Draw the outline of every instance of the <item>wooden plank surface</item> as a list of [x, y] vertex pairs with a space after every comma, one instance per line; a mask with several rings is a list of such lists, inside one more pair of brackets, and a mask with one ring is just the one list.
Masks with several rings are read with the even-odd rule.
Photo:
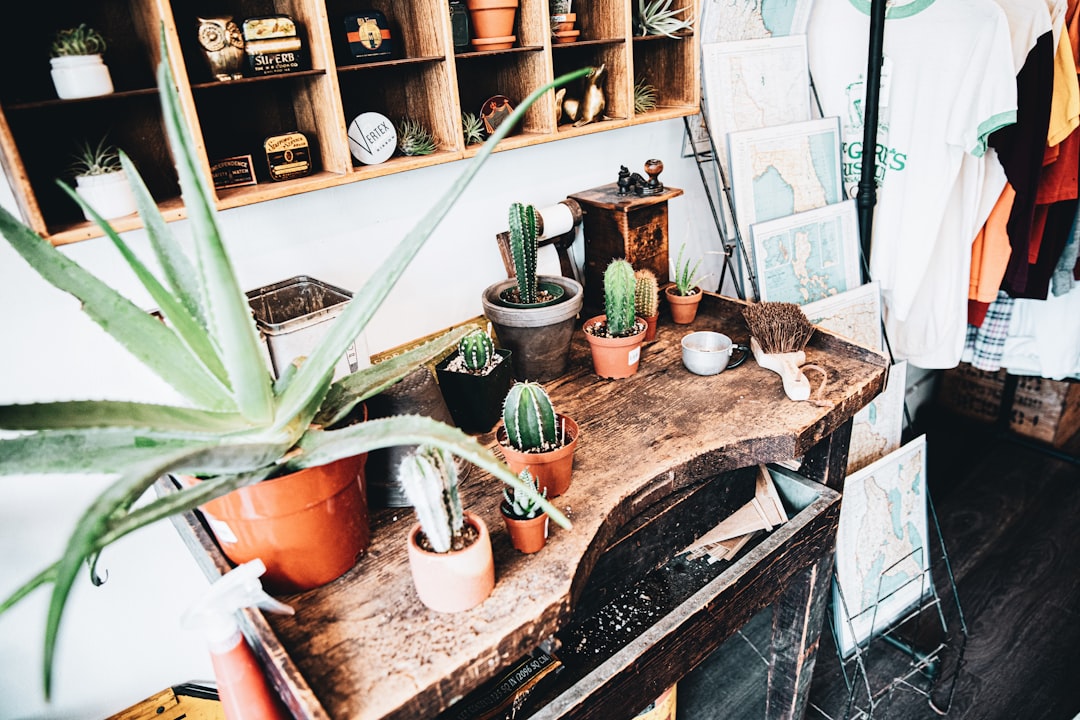
[[[739, 302], [708, 294], [693, 326], [675, 326], [663, 315], [656, 342], [644, 348], [640, 372], [625, 380], [600, 380], [594, 375], [583, 337], [575, 337], [569, 373], [546, 385], [559, 411], [576, 418], [582, 430], [571, 489], [555, 502], [575, 523], [573, 531], [554, 530], [546, 548], [535, 555], [523, 556], [512, 549], [498, 514], [499, 484], [474, 468], [463, 493], [466, 507], [481, 516], [491, 529], [497, 580], [493, 595], [475, 609], [454, 615], [429, 612], [415, 596], [406, 558], [405, 538], [414, 521], [411, 509], [383, 510], [373, 514], [373, 544], [367, 556], [342, 578], [319, 589], [283, 599], [298, 610], [294, 617], [266, 617], [267, 626], [253, 629], [276, 676], [299, 676], [319, 699], [315, 708], [306, 695], [302, 717], [363, 718], [421, 718], [434, 716], [557, 631], [567, 618], [600, 556], [623, 527], [647, 507], [702, 480], [732, 469], [801, 456], [839, 427], [883, 388], [887, 359], [819, 331], [807, 347], [807, 360], [828, 369], [829, 383], [821, 405], [787, 401], [778, 376], [751, 363], [713, 377], [694, 376], [682, 367], [679, 339], [692, 330], [720, 330], [740, 343], [748, 340]], [[217, 550], [203, 538], [204, 553], [212, 556]], [[801, 565], [785, 569], [785, 577], [802, 569]], [[760, 600], [746, 599], [747, 606], [761, 607]], [[479, 439], [493, 447], [492, 434]]]

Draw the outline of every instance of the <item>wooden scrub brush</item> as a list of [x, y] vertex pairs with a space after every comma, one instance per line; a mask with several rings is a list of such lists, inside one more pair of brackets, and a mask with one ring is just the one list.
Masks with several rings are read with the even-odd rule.
[[784, 391], [789, 399], [796, 401], [804, 401], [809, 399], [811, 392], [810, 382], [800, 368], [806, 361], [804, 348], [815, 330], [799, 306], [793, 303], [775, 302], [761, 302], [746, 307], [742, 312], [751, 334], [750, 347], [759, 366], [777, 373], [782, 378]]

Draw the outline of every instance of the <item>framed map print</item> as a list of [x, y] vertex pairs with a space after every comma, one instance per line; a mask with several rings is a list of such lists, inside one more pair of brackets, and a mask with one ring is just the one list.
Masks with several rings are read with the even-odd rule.
[[854, 200], [845, 201], [751, 225], [750, 243], [753, 249], [761, 301], [791, 302], [801, 305], [840, 294], [861, 284], [859, 253], [858, 220]]
[[845, 481], [837, 537], [833, 611], [838, 650], [845, 658], [874, 637], [886, 631], [931, 593], [926, 486], [926, 457], [925, 436], [921, 436], [850, 476]]
[[807, 30], [812, 0], [703, 0], [698, 32], [702, 43], [728, 41], [777, 36], [805, 34]]
[[842, 293], [803, 305], [802, 310], [810, 322], [865, 347], [878, 351], [883, 350], [882, 333], [882, 316], [880, 286], [875, 280]]
[[904, 406], [906, 386], [907, 361], [900, 361], [891, 366], [884, 390], [854, 415], [848, 455], [847, 476], [894, 451], [900, 447], [904, 423]]
[[[710, 130], [714, 138], [723, 138], [730, 132], [794, 123], [811, 119], [809, 67], [805, 34], [732, 42], [710, 43], [701, 45], [703, 99]], [[718, 159], [727, 167], [726, 147], [717, 142]]]
[[[745, 243], [750, 237], [750, 225], [795, 214], [841, 202], [843, 195], [840, 159], [840, 130], [838, 117], [831, 117], [783, 125], [728, 133], [727, 140], [731, 184], [738, 229]], [[756, 262], [751, 258], [751, 268]]]

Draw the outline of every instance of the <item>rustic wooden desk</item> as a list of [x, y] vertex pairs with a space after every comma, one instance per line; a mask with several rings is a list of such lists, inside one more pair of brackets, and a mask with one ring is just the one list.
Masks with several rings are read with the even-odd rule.
[[[297, 718], [432, 718], [565, 627], [594, 594], [588, 579], [606, 556], [631, 558], [624, 581], [658, 568], [719, 520], [706, 501], [744, 468], [805, 455], [802, 472], [820, 484], [800, 512], [641, 635], [580, 678], [559, 676], [563, 686], [537, 717], [630, 717], [701, 661], [759, 609], [772, 605], [774, 612], [768, 717], [795, 718], [802, 716], [826, 604], [839, 504], [842, 483], [852, 416], [885, 386], [887, 358], [818, 330], [807, 348], [808, 361], [828, 369], [827, 406], [787, 401], [778, 377], [750, 361], [710, 378], [692, 375], [681, 365], [680, 337], [695, 329], [718, 329], [740, 343], [748, 340], [739, 302], [708, 294], [693, 326], [675, 326], [663, 317], [656, 342], [644, 348], [639, 373], [625, 380], [600, 380], [594, 375], [584, 338], [575, 339], [569, 373], [546, 385], [558, 409], [576, 419], [581, 428], [572, 485], [556, 502], [575, 522], [572, 532], [555, 528], [546, 548], [532, 556], [512, 550], [498, 512], [501, 485], [475, 468], [464, 489], [465, 506], [483, 516], [492, 532], [497, 578], [494, 593], [476, 609], [451, 615], [430, 612], [416, 598], [407, 564], [405, 537], [415, 518], [409, 508], [374, 513], [372, 548], [353, 570], [327, 587], [283, 599], [297, 609], [294, 617], [268, 616], [247, 610], [245, 631]], [[194, 513], [176, 523], [210, 578], [230, 568]]]

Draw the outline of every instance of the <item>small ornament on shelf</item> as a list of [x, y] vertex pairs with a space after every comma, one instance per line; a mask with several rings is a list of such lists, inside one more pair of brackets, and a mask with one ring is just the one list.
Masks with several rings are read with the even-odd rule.
[[244, 49], [247, 59], [247, 72], [252, 76], [262, 76], [280, 74], [306, 69], [307, 65], [302, 41], [298, 34], [296, 25], [290, 16], [283, 15], [247, 18], [243, 22], [242, 31], [244, 42]]
[[312, 170], [308, 138], [302, 133], [296, 131], [268, 137], [264, 142], [264, 150], [267, 160], [270, 178], [275, 181], [288, 180], [309, 175]]
[[391, 59], [393, 55], [395, 46], [388, 22], [384, 14], [374, 9], [350, 15], [345, 18], [345, 27], [349, 50], [353, 58], [360, 62], [366, 62]]
[[217, 81], [228, 81], [243, 78], [244, 48], [244, 38], [239, 27], [230, 15], [218, 17], [198, 18], [198, 32], [197, 37], [211, 74]]

